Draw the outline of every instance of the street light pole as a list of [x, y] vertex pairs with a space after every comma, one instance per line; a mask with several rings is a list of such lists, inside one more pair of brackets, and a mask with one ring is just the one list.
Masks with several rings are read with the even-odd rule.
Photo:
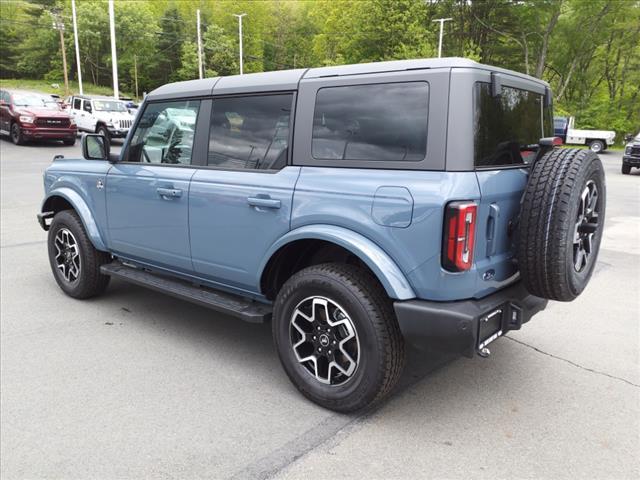
[[241, 13], [243, 14], [233, 14], [233, 16], [237, 17], [239, 21], [239, 65], [240, 75], [244, 74], [243, 73], [243, 47], [242, 24], [242, 17], [243, 17], [248, 14], [244, 13]]
[[441, 19], [436, 19], [432, 21], [435, 22], [439, 22], [440, 24], [439, 42], [438, 53], [438, 58], [441, 58], [442, 51], [443, 35], [443, 28], [444, 22], [454, 20], [451, 18], [439, 18]]
[[78, 35], [77, 28], [76, 9], [75, 4], [75, 0], [71, 0], [72, 10], [72, 15], [74, 35], [75, 50], [77, 70], [77, 75], [79, 86], [79, 91], [80, 95], [83, 95], [83, 90], [81, 69], [80, 56]]
[[203, 70], [202, 51], [201, 28], [201, 22], [200, 9], [197, 9], [197, 38], [198, 58], [199, 78], [203, 80]]
[[65, 48], [64, 39], [64, 29], [65, 27], [63, 22], [58, 15], [54, 15], [53, 28], [59, 31], [62, 55], [63, 65], [63, 69], [65, 88], [65, 96], [69, 96], [69, 89], [67, 69], [67, 65]]
[[110, 31], [111, 43], [112, 65], [113, 83], [114, 97], [119, 100], [118, 77], [117, 62], [116, 45], [115, 30], [114, 7], [114, 0], [110, 0], [108, 5], [109, 9]]

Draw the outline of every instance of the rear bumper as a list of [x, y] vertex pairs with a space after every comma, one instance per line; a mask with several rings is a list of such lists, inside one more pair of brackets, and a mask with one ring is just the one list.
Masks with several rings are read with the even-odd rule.
[[[432, 349], [471, 357], [489, 342], [511, 330], [517, 330], [535, 314], [545, 309], [548, 301], [528, 293], [521, 282], [479, 300], [468, 300], [452, 302], [436, 302], [421, 300], [398, 301], [394, 303], [395, 312], [403, 335], [409, 342], [426, 346]], [[496, 326], [487, 331], [487, 325]]]

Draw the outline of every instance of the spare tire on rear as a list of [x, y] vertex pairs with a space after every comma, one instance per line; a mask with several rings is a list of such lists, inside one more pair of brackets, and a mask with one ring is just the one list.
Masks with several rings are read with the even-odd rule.
[[570, 149], [554, 149], [538, 160], [532, 168], [521, 206], [518, 231], [517, 256], [521, 276], [529, 292], [539, 297], [561, 301], [573, 301], [584, 289], [588, 283], [595, 267], [603, 231], [606, 199], [604, 170], [601, 162], [596, 154], [590, 150]]

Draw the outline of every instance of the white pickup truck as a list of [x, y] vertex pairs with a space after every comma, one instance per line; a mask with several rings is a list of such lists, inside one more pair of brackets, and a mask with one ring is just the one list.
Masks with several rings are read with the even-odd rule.
[[588, 145], [592, 151], [599, 153], [605, 150], [614, 143], [616, 133], [614, 131], [594, 130], [583, 130], [575, 129], [575, 119], [572, 115], [571, 117], [554, 117], [554, 136], [562, 138], [564, 144], [571, 145]]

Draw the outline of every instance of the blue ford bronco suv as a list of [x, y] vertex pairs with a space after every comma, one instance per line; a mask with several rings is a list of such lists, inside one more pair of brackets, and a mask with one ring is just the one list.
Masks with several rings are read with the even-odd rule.
[[275, 345], [286, 374], [305, 396], [324, 407], [343, 412], [360, 409], [385, 397], [393, 388], [403, 369], [405, 341], [468, 356], [489, 354], [487, 344], [528, 321], [551, 300], [571, 301], [583, 291], [594, 269], [602, 235], [605, 210], [605, 184], [602, 163], [592, 151], [555, 148], [551, 91], [545, 81], [456, 57], [313, 68], [187, 81], [161, 86], [146, 98], [119, 155], [111, 155], [106, 137], [89, 134], [83, 137], [83, 159], [55, 158], [44, 174], [45, 198], [37, 218], [48, 234], [48, 253], [54, 277], [63, 292], [76, 299], [102, 294], [113, 276], [252, 322], [271, 321]]

